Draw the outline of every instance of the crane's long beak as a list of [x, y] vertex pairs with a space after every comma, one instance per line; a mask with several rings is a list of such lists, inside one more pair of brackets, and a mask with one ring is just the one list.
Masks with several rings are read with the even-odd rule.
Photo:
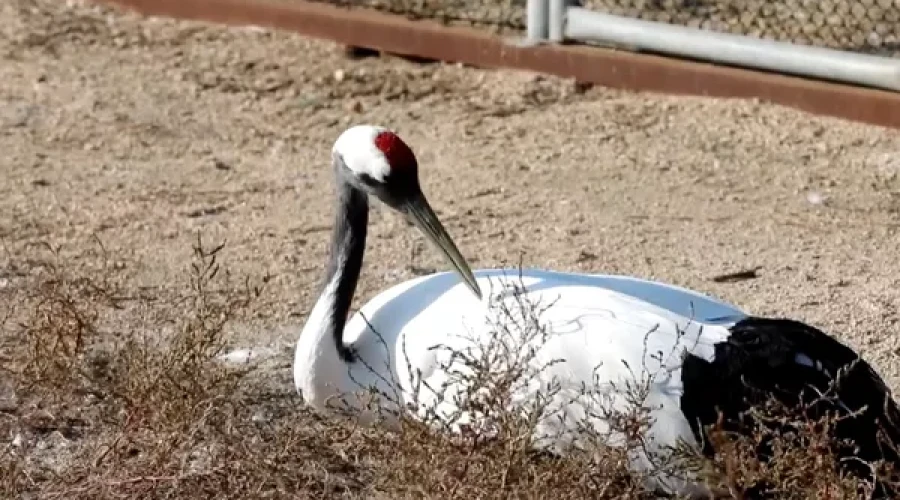
[[448, 234], [428, 203], [424, 196], [418, 196], [406, 204], [406, 210], [412, 221], [438, 248], [449, 261], [471, 291], [481, 300], [482, 294], [480, 288], [468, 264]]

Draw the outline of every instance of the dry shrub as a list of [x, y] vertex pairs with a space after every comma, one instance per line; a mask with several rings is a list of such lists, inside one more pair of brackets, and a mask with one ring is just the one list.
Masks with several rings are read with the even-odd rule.
[[[116, 473], [130, 462], [143, 462], [142, 449], [157, 448], [175, 457], [180, 447], [191, 440], [190, 432], [202, 428], [210, 406], [236, 390], [242, 372], [221, 367], [214, 359], [221, 352], [226, 324], [246, 311], [259, 289], [233, 287], [227, 272], [220, 275], [217, 257], [223, 246], [206, 250], [198, 237], [190, 270], [188, 292], [166, 303], [149, 299], [124, 296], [114, 285], [116, 270], [104, 263], [80, 273], [70, 271], [60, 259], [58, 249], [52, 249], [52, 258], [34, 268], [33, 276], [16, 305], [30, 312], [4, 340], [15, 352], [3, 362], [3, 370], [11, 376], [13, 394], [19, 405], [14, 414], [18, 421], [7, 427], [13, 441], [3, 458], [11, 470], [9, 492], [30, 484], [74, 483], [103, 471], [105, 463]], [[105, 321], [122, 315], [125, 310], [133, 316], [131, 324], [143, 326], [137, 331], [125, 334], [99, 326]], [[37, 461], [28, 459], [54, 448], [65, 448], [71, 459], [63, 461], [51, 456]], [[165, 321], [146, 323], [161, 314]], [[140, 465], [152, 471], [154, 463]]]
[[[112, 283], [105, 280], [98, 282], [83, 276], [67, 275], [62, 268], [58, 249], [44, 243], [43, 247], [49, 254], [50, 258], [32, 263], [37, 276], [32, 288], [26, 289], [16, 306], [30, 308], [30, 317], [18, 325], [19, 334], [24, 341], [24, 350], [17, 372], [26, 389], [63, 389], [81, 376], [79, 370], [87, 345], [95, 340], [95, 326], [102, 307], [113, 304], [111, 293]], [[12, 319], [12, 310], [6, 320]]]
[[[465, 368], [454, 373], [468, 390], [452, 395], [457, 406], [474, 417], [456, 433], [443, 432], [452, 425], [435, 414], [423, 421], [403, 414], [396, 430], [357, 425], [351, 417], [322, 417], [304, 408], [284, 376], [225, 365], [218, 361], [230, 323], [252, 313], [261, 290], [219, 268], [223, 247], [207, 249], [198, 238], [186, 290], [166, 300], [136, 292], [103, 255], [99, 264], [79, 273], [56, 257], [34, 265], [15, 300], [8, 300], [3, 327], [0, 389], [12, 391], [15, 404], [0, 407], [0, 432], [9, 438], [0, 449], [0, 490], [4, 498], [81, 499], [188, 498], [484, 498], [655, 498], [641, 487], [641, 478], [628, 472], [626, 451], [642, 445], [641, 433], [647, 428], [648, 409], [644, 406], [650, 379], [641, 377], [628, 393], [629, 409], [602, 415], [612, 423], [610, 433], [591, 435], [565, 457], [534, 450], [533, 431], [542, 419], [554, 417], [545, 400], [525, 400], [514, 397], [554, 362], [535, 363], [536, 350], [518, 348], [546, 338], [539, 316], [545, 307], [520, 301], [498, 312], [495, 341], [484, 349], [454, 353]], [[762, 425], [748, 436], [709, 429], [718, 454], [712, 461], [684, 449], [682, 460], [733, 498], [763, 498], [762, 483], [778, 498], [861, 498], [872, 487], [840, 473], [829, 458], [828, 422], [813, 422], [771, 405], [757, 410], [756, 418], [796, 422], [797, 435], [775, 436]], [[609, 448], [604, 444], [612, 432], [623, 437], [624, 448]], [[770, 446], [772, 460], [762, 462], [756, 453], [763, 442]], [[545, 386], [544, 391], [562, 391], [562, 386]]]
[[241, 319], [261, 292], [261, 288], [252, 286], [248, 279], [236, 287], [228, 273], [222, 271], [217, 259], [225, 244], [207, 250], [199, 237], [193, 249], [194, 261], [190, 266], [188, 294], [177, 299], [175, 306], [163, 311], [164, 324], [158, 325], [172, 334], [156, 341], [147, 336], [129, 337], [112, 351], [106, 353], [101, 364], [108, 374], [110, 394], [121, 400], [131, 425], [178, 429], [179, 424], [193, 427], [205, 414], [205, 406], [238, 389], [238, 382], [244, 374], [244, 370], [226, 370], [215, 361], [226, 346], [222, 336], [230, 322]]
[[[735, 426], [720, 419], [716, 424], [706, 427], [710, 442], [718, 455], [698, 464], [708, 480], [728, 491], [732, 498], [744, 499], [759, 498], [810, 500], [818, 499], [893, 498], [900, 482], [893, 464], [886, 461], [866, 462], [853, 456], [854, 443], [834, 437], [838, 424], [853, 417], [853, 413], [840, 415], [836, 412], [822, 412], [817, 406], [836, 402], [836, 397], [827, 390], [819, 398], [790, 407], [774, 398], [767, 399], [765, 403], [746, 412], [740, 422], [741, 433], [735, 432]], [[895, 447], [895, 443], [884, 443], [889, 447]]]

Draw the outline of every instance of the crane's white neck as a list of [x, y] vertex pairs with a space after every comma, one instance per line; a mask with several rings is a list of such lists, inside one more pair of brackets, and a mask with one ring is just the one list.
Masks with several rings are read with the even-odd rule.
[[310, 313], [296, 344], [293, 371], [295, 387], [307, 403], [321, 410], [328, 397], [345, 389], [346, 363], [338, 353], [338, 348], [334, 340], [334, 329], [332, 314], [340, 273], [336, 273], [326, 284], [320, 296]]
[[331, 251], [322, 291], [311, 312], [296, 344], [294, 366], [294, 376], [295, 386], [308, 404], [321, 409], [329, 397], [345, 390], [347, 386], [349, 364], [354, 363], [352, 349], [343, 343], [343, 332], [362, 266], [368, 217], [368, 202], [367, 195], [345, 182], [340, 182], [341, 178], [338, 172], [338, 195], [336, 217], [332, 235]]

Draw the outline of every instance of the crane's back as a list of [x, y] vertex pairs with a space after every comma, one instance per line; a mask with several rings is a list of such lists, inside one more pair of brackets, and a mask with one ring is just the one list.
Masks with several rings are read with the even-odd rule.
[[[553, 338], [552, 342], [569, 355], [581, 354], [596, 357], [601, 350], [611, 357], [617, 349], [671, 349], [675, 340], [716, 342], [727, 335], [727, 327], [746, 316], [740, 309], [705, 295], [673, 285], [628, 277], [608, 275], [586, 275], [538, 270], [477, 270], [475, 274], [485, 298], [479, 301], [452, 273], [438, 273], [407, 281], [384, 291], [365, 304], [349, 323], [345, 333], [345, 341], [364, 351], [386, 345], [403, 350], [416, 359], [435, 344], [452, 345], [474, 337], [489, 338], [499, 325], [519, 321], [537, 321]], [[633, 360], [634, 353], [626, 353], [624, 359]], [[696, 354], [706, 357], [704, 348]]]
[[[483, 316], [490, 306], [509, 300], [524, 289], [525, 295], [518, 294], [521, 299], [553, 316], [571, 314], [576, 310], [625, 314], [646, 313], [662, 316], [677, 321], [690, 321], [710, 325], [729, 325], [746, 316], [745, 312], [730, 304], [688, 289], [664, 283], [623, 276], [592, 274], [579, 274], [537, 270], [487, 269], [474, 272], [485, 297], [481, 302], [462, 284], [454, 273], [446, 272], [419, 277], [396, 285], [378, 294], [360, 309], [372, 326], [384, 325], [386, 330], [407, 329], [411, 324], [425, 321], [432, 326], [438, 321], [447, 326]], [[345, 336], [345, 341], [352, 342], [357, 339]]]

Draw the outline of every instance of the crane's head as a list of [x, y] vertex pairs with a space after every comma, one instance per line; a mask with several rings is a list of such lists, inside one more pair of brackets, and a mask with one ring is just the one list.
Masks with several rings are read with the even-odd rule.
[[419, 185], [417, 159], [409, 146], [395, 133], [381, 126], [367, 125], [358, 125], [349, 128], [342, 133], [335, 142], [332, 151], [332, 156], [339, 182], [346, 182], [352, 187], [378, 199], [389, 207], [406, 215], [437, 247], [448, 260], [472, 292], [481, 299], [481, 291], [468, 264], [459, 251], [430, 206]]

